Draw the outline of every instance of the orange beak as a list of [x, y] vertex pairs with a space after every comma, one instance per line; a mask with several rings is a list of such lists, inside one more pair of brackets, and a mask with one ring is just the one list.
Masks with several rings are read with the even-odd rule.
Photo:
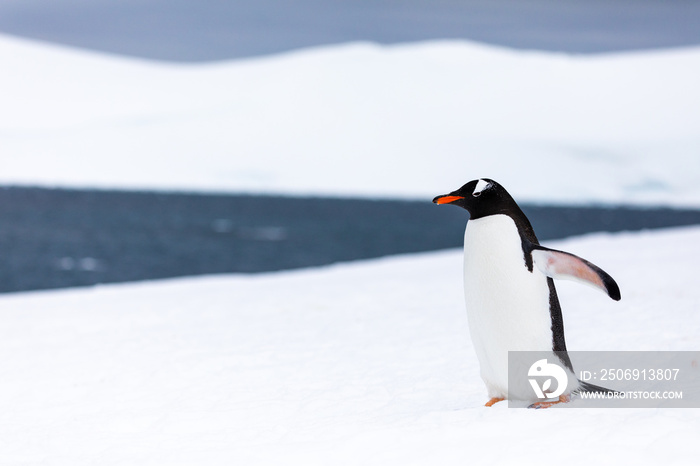
[[464, 198], [465, 197], [457, 196], [453, 196], [447, 195], [445, 196], [439, 196], [434, 199], [433, 202], [439, 205], [444, 204], [448, 204]]

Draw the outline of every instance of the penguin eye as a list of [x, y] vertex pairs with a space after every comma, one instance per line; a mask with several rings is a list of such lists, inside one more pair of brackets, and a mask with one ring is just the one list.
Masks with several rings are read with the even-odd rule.
[[492, 185], [491, 183], [483, 179], [479, 179], [473, 191], [473, 197], [477, 197], [480, 196], [483, 191], [490, 188]]

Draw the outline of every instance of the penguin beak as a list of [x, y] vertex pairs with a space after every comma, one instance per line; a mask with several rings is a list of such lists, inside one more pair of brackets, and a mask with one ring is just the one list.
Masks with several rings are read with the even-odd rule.
[[465, 198], [461, 196], [447, 195], [442, 195], [434, 198], [432, 202], [439, 205], [444, 204], [450, 204], [454, 202]]

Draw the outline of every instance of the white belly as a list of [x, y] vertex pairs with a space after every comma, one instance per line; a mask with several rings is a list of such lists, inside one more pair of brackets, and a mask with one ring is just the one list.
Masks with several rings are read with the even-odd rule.
[[[480, 365], [482, 378], [487, 386], [489, 396], [506, 398], [508, 391], [508, 351], [552, 351], [553, 344], [549, 306], [549, 290], [546, 277], [535, 267], [532, 273], [526, 267], [520, 239], [515, 223], [506, 215], [494, 215], [475, 220], [469, 220], [465, 233], [465, 249], [464, 272], [466, 306], [471, 336]], [[517, 398], [528, 399], [533, 396], [530, 386], [524, 381], [522, 392]], [[511, 393], [522, 390], [511, 387]]]

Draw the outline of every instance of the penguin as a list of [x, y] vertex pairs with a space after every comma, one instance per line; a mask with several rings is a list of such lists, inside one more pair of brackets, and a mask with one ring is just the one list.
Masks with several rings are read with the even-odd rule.
[[[543, 408], [571, 400], [571, 395], [582, 391], [607, 392], [611, 390], [577, 380], [566, 348], [562, 312], [553, 279], [569, 279], [593, 286], [617, 301], [621, 299], [619, 287], [611, 276], [595, 265], [570, 253], [551, 249], [540, 245], [529, 220], [509, 193], [493, 179], [484, 178], [471, 181], [455, 191], [434, 198], [432, 203], [457, 205], [470, 213], [464, 236], [464, 292], [470, 333], [480, 366], [480, 374], [486, 386], [489, 398], [486, 407], [508, 398], [533, 402], [530, 407]], [[553, 401], [540, 401], [533, 390], [526, 384], [508, 387], [508, 351], [547, 351], [560, 360], [573, 384], [568, 384], [566, 391]]]

